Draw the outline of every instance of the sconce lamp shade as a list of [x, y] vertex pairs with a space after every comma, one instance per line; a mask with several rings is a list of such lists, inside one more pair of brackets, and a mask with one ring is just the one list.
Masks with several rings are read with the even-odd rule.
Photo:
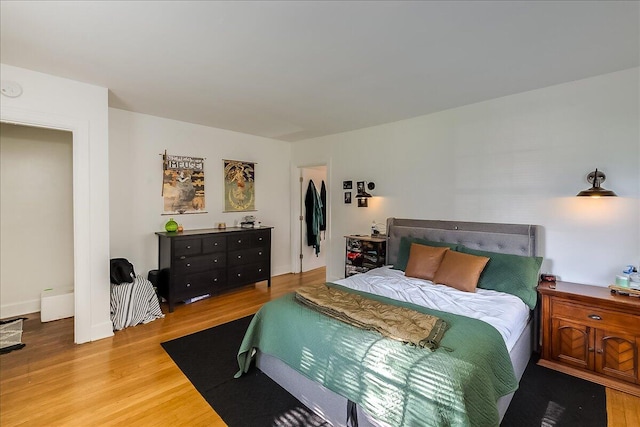
[[616, 198], [617, 194], [611, 190], [607, 190], [601, 187], [601, 183], [605, 181], [606, 177], [604, 173], [596, 169], [595, 171], [591, 172], [587, 175], [587, 181], [592, 184], [592, 187], [586, 190], [580, 191], [576, 196], [583, 197], [595, 197], [593, 198], [612, 196]]

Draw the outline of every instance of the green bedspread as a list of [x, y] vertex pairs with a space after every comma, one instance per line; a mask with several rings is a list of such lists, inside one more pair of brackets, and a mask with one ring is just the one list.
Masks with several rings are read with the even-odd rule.
[[359, 329], [323, 315], [296, 302], [294, 292], [265, 304], [252, 320], [238, 353], [239, 371], [236, 377], [249, 370], [254, 348], [279, 359], [305, 376], [354, 402], [375, 418], [395, 426], [498, 426], [499, 418], [496, 403], [499, 397], [514, 391], [518, 385], [505, 344], [498, 331], [485, 322], [356, 291], [351, 291], [388, 303], [411, 308], [418, 311], [438, 316], [449, 324], [439, 349], [433, 352], [385, 338], [374, 332]]

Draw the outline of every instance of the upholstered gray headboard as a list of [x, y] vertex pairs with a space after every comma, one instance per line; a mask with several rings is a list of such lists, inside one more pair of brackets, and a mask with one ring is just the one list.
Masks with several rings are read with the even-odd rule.
[[534, 225], [507, 224], [449, 221], [410, 219], [387, 218], [387, 240], [386, 263], [387, 265], [396, 263], [401, 237], [408, 237], [424, 239], [432, 241], [462, 244], [469, 248], [501, 253], [531, 256], [537, 255], [537, 237], [538, 227]]

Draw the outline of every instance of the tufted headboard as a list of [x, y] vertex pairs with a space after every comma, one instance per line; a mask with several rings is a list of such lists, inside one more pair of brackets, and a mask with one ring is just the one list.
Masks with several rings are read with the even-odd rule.
[[449, 221], [387, 218], [387, 241], [386, 264], [396, 264], [401, 237], [412, 237], [434, 241], [461, 244], [469, 248], [501, 253], [529, 256], [537, 256], [537, 237], [538, 227], [534, 225], [507, 224]]

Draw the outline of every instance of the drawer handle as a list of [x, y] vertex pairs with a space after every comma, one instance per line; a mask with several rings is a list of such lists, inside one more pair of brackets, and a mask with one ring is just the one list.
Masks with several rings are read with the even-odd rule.
[[215, 278], [214, 277], [213, 282], [217, 282], [218, 280], [219, 279]]
[[264, 253], [260, 252], [259, 251], [259, 255], [262, 255]]
[[218, 245], [217, 241], [215, 244], [214, 242], [214, 246], [218, 246]]
[[189, 245], [185, 247], [187, 248], [185, 249], [191, 249], [191, 246]]
[[188, 283], [187, 282], [186, 287], [190, 287], [191, 285], [192, 284]]
[[603, 353], [603, 349], [598, 349], [595, 351], [599, 354], [602, 354]]
[[260, 268], [259, 267], [258, 272], [262, 272], [262, 269]]
[[243, 257], [240, 255], [238, 255], [237, 258], [240, 259]]
[[587, 316], [589, 318], [595, 320], [602, 320], [602, 317], [598, 315], [594, 314], [591, 314]]
[[588, 350], [590, 352], [594, 352], [595, 349], [593, 347], [589, 347]]
[[190, 267], [191, 265], [192, 264], [188, 263], [187, 262], [186, 267]]
[[264, 239], [261, 237], [260, 236], [258, 240], [261, 241]]
[[239, 273], [238, 272], [237, 277], [241, 277], [241, 273]]
[[180, 259], [182, 260], [186, 259], [186, 256], [181, 256]]
[[240, 239], [239, 238], [238, 243], [241, 243], [243, 241]]
[[214, 263], [217, 263], [218, 261], [218, 259], [214, 259]]

